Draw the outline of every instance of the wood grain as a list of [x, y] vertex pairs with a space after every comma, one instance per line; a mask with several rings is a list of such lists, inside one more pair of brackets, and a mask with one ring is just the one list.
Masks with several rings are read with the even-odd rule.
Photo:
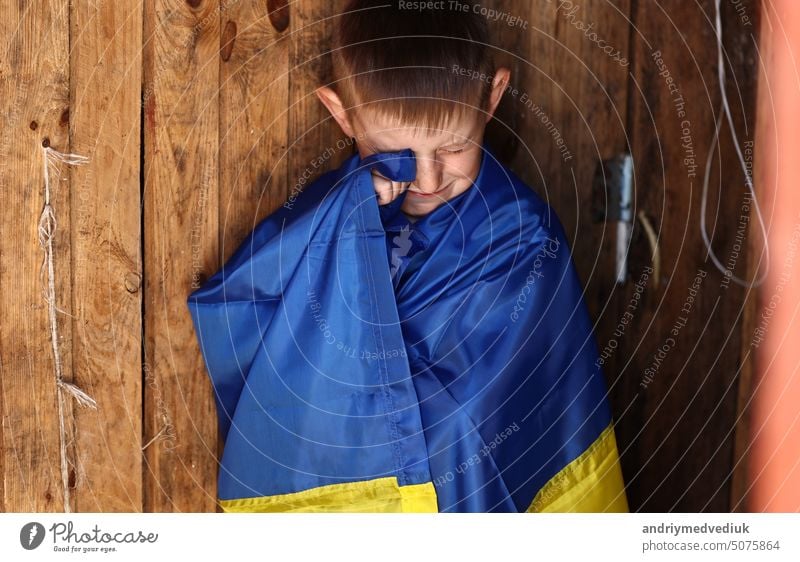
[[[222, 29], [236, 28], [235, 37], [230, 31], [224, 42], [233, 44], [224, 46], [224, 50], [229, 50], [229, 57], [220, 59], [220, 133], [219, 150], [220, 172], [219, 197], [219, 234], [222, 261], [226, 260], [261, 219], [285, 201], [287, 192], [286, 161], [287, 131], [289, 34], [293, 28], [294, 5], [283, 6], [270, 2], [276, 11], [271, 18], [265, 2], [256, 0], [240, 0], [221, 14]], [[272, 21], [278, 22], [284, 31], [277, 30]]]
[[140, 121], [142, 10], [140, 3], [72, 3], [72, 40], [70, 73], [71, 109], [62, 121], [70, 127], [73, 151], [89, 156], [89, 165], [71, 168], [71, 188], [73, 272], [73, 353], [75, 381], [97, 401], [98, 410], [76, 409], [78, 465], [75, 499], [77, 512], [142, 511], [142, 389], [141, 278]]
[[[0, 102], [5, 134], [0, 142], [0, 186], [4, 199], [0, 216], [0, 328], [0, 414], [2, 418], [2, 511], [31, 511], [56, 512], [65, 510], [59, 451], [59, 424], [54, 361], [47, 304], [44, 299], [48, 275], [39, 276], [44, 253], [38, 242], [37, 228], [44, 204], [43, 143], [61, 152], [70, 152], [68, 128], [61, 124], [61, 116], [69, 106], [69, 1], [63, 0], [36, 7], [14, 2], [0, 5], [0, 33], [4, 40], [4, 56], [0, 57]], [[57, 170], [51, 168], [51, 199], [57, 222], [53, 245], [55, 266], [56, 306], [67, 312], [71, 310], [70, 184], [68, 171], [62, 165], [60, 179], [53, 177]], [[69, 317], [59, 312], [57, 322], [64, 380], [72, 381], [72, 331]], [[67, 398], [65, 414], [70, 481], [76, 483], [73, 406]]]
[[212, 389], [204, 368], [186, 303], [187, 296], [203, 277], [217, 268], [219, 109], [220, 5], [215, 2], [172, 0], [149, 0], [145, 3], [144, 48], [144, 281], [145, 381], [144, 428], [145, 462], [144, 485], [144, 512], [169, 512], [214, 511], [216, 503], [217, 428]]
[[[337, 0], [333, 2], [300, 2], [293, 4], [293, 30], [291, 36], [289, 67], [289, 93], [287, 162], [288, 166], [287, 196], [295, 189], [302, 189], [324, 172], [338, 167], [343, 160], [355, 153], [355, 144], [348, 139], [315, 94], [316, 87], [330, 84], [333, 78], [330, 51], [333, 31], [346, 4], [345, 0]], [[300, 185], [300, 178], [309, 178], [304, 184]]]

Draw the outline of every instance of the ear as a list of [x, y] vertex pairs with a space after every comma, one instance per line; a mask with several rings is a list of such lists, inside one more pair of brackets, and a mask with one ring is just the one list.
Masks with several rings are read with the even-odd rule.
[[486, 120], [488, 122], [493, 116], [495, 111], [510, 80], [510, 69], [503, 67], [496, 70], [492, 84], [492, 88], [489, 96]]
[[340, 126], [346, 136], [351, 137], [356, 136], [349, 118], [339, 97], [331, 87], [323, 86], [316, 89], [315, 92], [320, 100], [325, 106]]

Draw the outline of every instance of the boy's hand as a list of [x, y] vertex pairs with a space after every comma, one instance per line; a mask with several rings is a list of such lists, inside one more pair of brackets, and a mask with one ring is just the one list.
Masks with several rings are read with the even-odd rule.
[[377, 170], [373, 169], [372, 174], [373, 182], [379, 205], [384, 205], [393, 201], [403, 192], [408, 188], [410, 182], [398, 182], [392, 181], [380, 174]]

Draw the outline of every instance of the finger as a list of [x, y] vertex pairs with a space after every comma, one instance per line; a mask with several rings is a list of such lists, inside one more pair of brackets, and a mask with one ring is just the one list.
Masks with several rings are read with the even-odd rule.
[[410, 182], [393, 182], [393, 186], [394, 190], [393, 194], [395, 199], [406, 191]]
[[404, 193], [408, 188], [409, 187], [411, 182], [399, 182], [399, 185], [398, 196]]
[[383, 205], [391, 201], [392, 195], [392, 186], [390, 181], [380, 176], [373, 174], [373, 182], [376, 194], [377, 194], [379, 204]]

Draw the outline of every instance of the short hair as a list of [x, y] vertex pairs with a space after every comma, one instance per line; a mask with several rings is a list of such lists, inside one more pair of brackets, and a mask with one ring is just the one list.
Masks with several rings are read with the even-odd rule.
[[495, 70], [488, 39], [487, 19], [471, 10], [448, 9], [449, 2], [404, 2], [396, 0], [351, 0], [339, 18], [334, 34], [332, 51], [334, 88], [346, 110], [364, 108], [378, 115], [412, 126], [434, 129], [443, 129], [451, 119], [486, 111], [493, 75]]

